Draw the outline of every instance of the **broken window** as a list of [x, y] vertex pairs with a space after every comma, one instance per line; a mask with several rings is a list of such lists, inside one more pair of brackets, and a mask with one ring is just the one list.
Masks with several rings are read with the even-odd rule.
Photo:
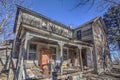
[[42, 27], [43, 29], [47, 29], [47, 22], [42, 22]]
[[80, 40], [81, 38], [81, 30], [77, 31], [77, 39]]

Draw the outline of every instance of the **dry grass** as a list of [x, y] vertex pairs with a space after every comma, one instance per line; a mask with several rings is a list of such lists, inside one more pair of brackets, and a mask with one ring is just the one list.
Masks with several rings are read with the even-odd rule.
[[112, 68], [111, 72], [107, 72], [100, 75], [98, 75], [90, 73], [86, 73], [84, 77], [88, 79], [86, 80], [120, 80], [120, 65], [113, 65], [113, 70]]

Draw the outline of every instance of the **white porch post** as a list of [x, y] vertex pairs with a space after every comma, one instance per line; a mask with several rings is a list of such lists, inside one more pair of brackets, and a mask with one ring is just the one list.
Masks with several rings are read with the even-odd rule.
[[62, 41], [58, 42], [58, 43], [60, 47], [60, 55], [61, 65], [61, 69], [60, 70], [62, 76], [63, 69], [62, 68], [63, 56], [63, 47], [64, 43]]
[[27, 63], [29, 59], [29, 52], [27, 51], [30, 51], [26, 49], [28, 48], [29, 50], [29, 45], [28, 47], [29, 43], [29, 39], [30, 41], [33, 37], [34, 36], [29, 34], [31, 33], [27, 32], [26, 34], [26, 38], [25, 45], [24, 45], [26, 52], [26, 57], [27, 55], [26, 59], [27, 57]]
[[[21, 80], [22, 78], [22, 71], [21, 73], [22, 69], [22, 65], [23, 63], [22, 59], [23, 61], [22, 54], [22, 45], [20, 45], [20, 50], [18, 63], [17, 69], [18, 77], [17, 75], [17, 80]], [[20, 69], [20, 70], [19, 71], [19, 69]]]
[[29, 35], [26, 34], [22, 40], [21, 42], [20, 51], [21, 53], [19, 54], [22, 54], [18, 57], [21, 57], [20, 70], [20, 71], [19, 75], [18, 80], [21, 80], [23, 76], [23, 79], [26, 79], [26, 73], [24, 69], [24, 58], [27, 53], [27, 46], [28, 40], [27, 36]]
[[28, 40], [28, 34], [26, 32], [25, 39], [23, 49], [24, 53], [23, 56], [23, 79], [26, 79], [26, 73], [24, 63], [24, 58], [27, 54], [27, 50]]
[[79, 61], [80, 60], [81, 69], [83, 72], [83, 66], [82, 55], [81, 51], [82, 47], [80, 46], [78, 46], [79, 52], [79, 59], [80, 57]]

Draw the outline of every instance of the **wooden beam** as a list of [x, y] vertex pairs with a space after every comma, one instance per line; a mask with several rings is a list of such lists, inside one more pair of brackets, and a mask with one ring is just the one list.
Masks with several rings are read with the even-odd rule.
[[[20, 51], [19, 55], [18, 66], [17, 65], [18, 68], [17, 70], [18, 72], [17, 71], [18, 75], [17, 80], [22, 80], [22, 75], [23, 67], [23, 63], [22, 50], [22, 45], [20, 45]], [[19, 70], [19, 68], [20, 68], [20, 69]]]
[[63, 71], [62, 67], [63, 57], [63, 49], [64, 43], [61, 41], [59, 42], [58, 43], [60, 47], [60, 54], [61, 66], [61, 70], [60, 71], [62, 76]]
[[23, 46], [23, 53], [24, 51], [23, 56], [23, 79], [26, 79], [26, 71], [24, 63], [24, 56], [27, 55], [27, 51], [28, 43], [29, 38], [28, 37], [29, 33], [27, 32], [26, 31], [25, 38]]
[[82, 72], [83, 70], [83, 66], [82, 55], [81, 50], [82, 52], [81, 48], [82, 50], [82, 46], [78, 46], [79, 51], [80, 63]]
[[93, 68], [94, 68], [94, 64], [93, 57], [93, 48], [91, 47], [89, 47], [91, 54], [91, 63]]

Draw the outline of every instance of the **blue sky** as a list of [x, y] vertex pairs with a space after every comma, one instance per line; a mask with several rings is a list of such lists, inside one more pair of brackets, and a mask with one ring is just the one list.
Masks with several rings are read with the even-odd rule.
[[[98, 16], [102, 16], [103, 14], [107, 9], [105, 10], [99, 11], [96, 5], [99, 5], [97, 4], [101, 3], [101, 0], [96, 0], [97, 2], [96, 1], [95, 5], [93, 5], [91, 9], [89, 7], [92, 5], [89, 3], [83, 6], [77, 7], [79, 8], [74, 8], [79, 2], [80, 1], [84, 1], [82, 0], [30, 0], [26, 2], [25, 5], [23, 4], [24, 7], [27, 6], [25, 7], [29, 6], [28, 8], [34, 11], [42, 14], [52, 19], [62, 23], [68, 26], [70, 25], [74, 26], [72, 27], [75, 28], [80, 25], [81, 25], [94, 18]], [[5, 35], [2, 35], [0, 37], [2, 36], [2, 38], [4, 38], [3, 36]], [[31, 6], [28, 5], [31, 4]]]
[[84, 6], [73, 9], [75, 6], [80, 0], [31, 0], [32, 2], [32, 4], [31, 9], [48, 17], [52, 19], [62, 23], [66, 25], [72, 25], [73, 27], [74, 28], [94, 18], [98, 16], [101, 16], [105, 11], [106, 10], [98, 11], [96, 7], [98, 6], [94, 6], [90, 9], [88, 8], [92, 5], [88, 4], [87, 4]]

